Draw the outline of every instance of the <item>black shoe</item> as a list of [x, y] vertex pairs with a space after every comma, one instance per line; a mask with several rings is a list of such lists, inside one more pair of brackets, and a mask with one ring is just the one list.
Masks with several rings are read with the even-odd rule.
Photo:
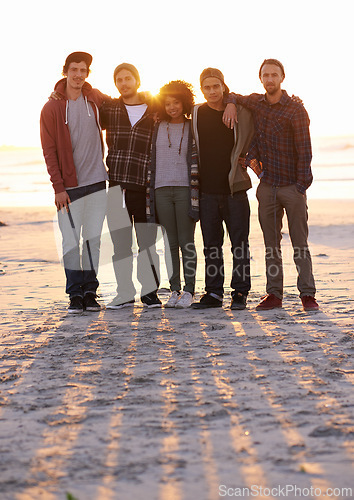
[[143, 304], [149, 308], [154, 308], [161, 307], [162, 303], [158, 297], [157, 294], [157, 292], [152, 292], [150, 293], [145, 295], [141, 297], [141, 302], [142, 300]]
[[70, 298], [70, 303], [68, 309], [68, 313], [75, 314], [79, 314], [83, 313], [84, 309], [83, 302], [83, 298], [80, 296], [75, 296]]
[[101, 309], [101, 305], [97, 302], [96, 297], [94, 293], [86, 293], [84, 296], [83, 302], [85, 310], [90, 311], [100, 311]]
[[218, 299], [207, 292], [207, 293], [202, 296], [199, 302], [196, 302], [191, 305], [192, 308], [197, 309], [202, 309], [213, 308], [222, 307], [222, 300]]
[[247, 295], [243, 294], [244, 293], [234, 291], [231, 295], [232, 299], [231, 300], [231, 307], [230, 305], [231, 310], [242, 310], [246, 308], [247, 299]]

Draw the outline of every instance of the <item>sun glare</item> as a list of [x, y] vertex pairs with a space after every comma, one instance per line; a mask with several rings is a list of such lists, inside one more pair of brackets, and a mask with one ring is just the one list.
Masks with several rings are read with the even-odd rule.
[[[2, 65], [7, 74], [17, 78], [3, 78], [1, 82], [3, 99], [0, 129], [0, 145], [39, 146], [39, 113], [55, 84], [61, 77], [61, 71], [66, 55], [75, 50], [85, 50], [93, 54], [92, 72], [88, 82], [108, 94], [118, 97], [113, 80], [113, 69], [121, 62], [131, 62], [139, 69], [142, 84], [140, 89], [156, 94], [161, 86], [171, 80], [182, 79], [193, 84], [198, 102], [202, 100], [199, 84], [199, 75], [204, 68], [210, 66], [220, 68], [231, 90], [244, 94], [264, 91], [258, 79], [258, 69], [264, 58], [275, 57], [283, 62], [286, 70], [284, 89], [301, 97], [310, 116], [312, 136], [354, 134], [354, 124], [348, 107], [334, 102], [332, 77], [324, 77], [323, 68], [328, 66], [328, 62], [332, 56], [340, 69], [340, 95], [349, 95], [354, 77], [354, 66], [348, 63], [345, 48], [352, 45], [350, 2], [340, 2], [341, 8], [319, 10], [321, 3], [302, 0], [288, 6], [279, 0], [274, 0], [271, 10], [262, 0], [255, 0], [251, 7], [226, 0], [217, 14], [211, 15], [208, 3], [181, 1], [172, 16], [162, 0], [136, 1], [133, 12], [140, 12], [132, 28], [131, 23], [120, 23], [117, 30], [117, 19], [125, 19], [131, 16], [131, 4], [112, 11], [112, 4], [104, 0], [100, 4], [103, 13], [107, 8], [110, 14], [92, 30], [86, 28], [92, 24], [91, 13], [83, 11], [80, 6], [64, 0], [61, 8], [54, 20], [48, 11], [48, 4], [42, 0], [36, 1], [40, 17], [33, 17], [29, 3], [22, 1], [4, 5], [3, 17], [8, 20], [1, 30], [0, 39], [4, 48], [12, 39], [11, 50], [4, 51]], [[69, 29], [63, 39], [63, 27], [67, 25], [67, 8], [72, 19], [78, 18], [83, 29]], [[291, 14], [292, 22], [282, 29], [287, 11]], [[14, 30], [22, 34], [17, 44], [13, 36]], [[21, 78], [18, 78], [18, 62], [21, 61]], [[21, 3], [21, 17], [17, 15]]]

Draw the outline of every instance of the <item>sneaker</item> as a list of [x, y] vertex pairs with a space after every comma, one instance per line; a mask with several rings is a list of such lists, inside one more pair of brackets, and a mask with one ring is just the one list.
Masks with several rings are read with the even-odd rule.
[[213, 308], [222, 307], [222, 300], [219, 299], [213, 296], [209, 293], [208, 292], [202, 296], [199, 302], [197, 302], [193, 303], [191, 307], [195, 309], [202, 309]]
[[164, 307], [170, 308], [174, 308], [176, 305], [180, 297], [180, 292], [178, 291], [172, 291], [172, 292], [169, 299], [165, 304]]
[[303, 309], [306, 311], [314, 311], [319, 309], [319, 305], [318, 304], [313, 296], [302, 296], [301, 299], [303, 305]]
[[101, 305], [97, 302], [95, 293], [85, 293], [83, 301], [84, 309], [88, 311], [100, 311], [101, 309]]
[[282, 306], [282, 300], [277, 297], [273, 294], [269, 294], [261, 298], [263, 299], [261, 301], [258, 305], [257, 304], [256, 310], [270, 310], [276, 308], [281, 308]]
[[247, 295], [240, 292], [234, 291], [231, 295], [231, 307], [230, 305], [231, 310], [242, 310], [246, 308], [247, 299]]
[[158, 298], [156, 290], [155, 292], [152, 292], [141, 297], [141, 302], [142, 300], [143, 304], [149, 308], [156, 308], [161, 307], [162, 303], [160, 299]]
[[186, 308], [190, 307], [193, 303], [193, 295], [189, 292], [183, 292], [180, 296], [175, 307], [178, 308]]
[[123, 308], [128, 307], [133, 307], [135, 302], [135, 300], [134, 299], [130, 300], [124, 300], [124, 298], [118, 295], [106, 306], [106, 309], [112, 309], [114, 310]]
[[83, 298], [80, 296], [75, 296], [70, 298], [70, 303], [68, 309], [68, 313], [73, 314], [79, 314], [83, 313], [84, 309], [83, 304]]

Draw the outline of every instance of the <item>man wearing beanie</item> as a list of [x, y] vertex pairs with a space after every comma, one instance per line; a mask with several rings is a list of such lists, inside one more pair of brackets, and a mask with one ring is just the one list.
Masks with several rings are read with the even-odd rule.
[[[142, 286], [141, 297], [143, 304], [149, 307], [161, 307], [161, 302], [157, 295], [159, 283], [159, 259], [154, 247], [156, 240], [156, 226], [147, 226], [146, 209], [146, 192], [147, 174], [154, 121], [154, 111], [150, 102], [144, 102], [138, 92], [140, 85], [140, 77], [136, 67], [128, 63], [121, 63], [114, 71], [114, 81], [121, 98], [105, 102], [100, 110], [102, 128], [106, 130], [106, 139], [108, 147], [107, 165], [109, 172], [109, 186], [107, 220], [114, 248], [113, 263], [117, 284], [117, 295], [106, 308], [113, 309], [134, 305], [135, 289], [133, 282], [133, 258], [132, 247], [133, 235], [132, 228], [134, 227], [139, 249], [137, 264], [137, 277]], [[128, 211], [131, 227], [120, 227], [120, 223], [123, 218], [120, 215], [125, 206]]]
[[[103, 159], [103, 146], [99, 121], [99, 108], [106, 97], [86, 82], [93, 56], [85, 52], [74, 52], [67, 57], [63, 69], [64, 78], [56, 84], [55, 89], [58, 99], [49, 100], [42, 109], [40, 121], [41, 142], [46, 163], [55, 194], [55, 202], [58, 212], [58, 222], [62, 234], [63, 258], [66, 277], [66, 291], [70, 298], [69, 313], [81, 313], [85, 310], [98, 312], [101, 308], [96, 299], [96, 291], [98, 287], [97, 273], [99, 260], [101, 232], [106, 210], [106, 182], [108, 178]], [[80, 255], [80, 237], [82, 233], [82, 254]]]
[[242, 309], [246, 307], [247, 296], [250, 289], [250, 264], [248, 240], [250, 211], [247, 193], [252, 184], [246, 171], [239, 163], [240, 157], [245, 157], [253, 135], [254, 127], [251, 113], [241, 106], [237, 106], [238, 123], [231, 130], [223, 122], [225, 96], [230, 92], [225, 84], [222, 72], [215, 68], [207, 68], [200, 74], [200, 85], [207, 103], [193, 107], [192, 124], [199, 156], [200, 192], [200, 221], [204, 244], [205, 266], [205, 293], [199, 302], [192, 304], [192, 308], [199, 309], [221, 307], [224, 293], [224, 278], [223, 245], [224, 234], [223, 223], [225, 223], [231, 242], [231, 249], [233, 257], [233, 265], [231, 285], [231, 309]]

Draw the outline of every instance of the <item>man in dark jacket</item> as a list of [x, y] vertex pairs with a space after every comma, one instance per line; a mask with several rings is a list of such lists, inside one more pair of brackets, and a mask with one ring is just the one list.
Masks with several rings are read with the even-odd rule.
[[[85, 310], [96, 311], [101, 308], [96, 299], [96, 292], [99, 284], [97, 278], [100, 247], [100, 237], [106, 210], [106, 182], [108, 178], [103, 159], [102, 139], [98, 111], [105, 97], [86, 82], [93, 56], [84, 52], [74, 52], [67, 57], [63, 70], [64, 79], [59, 82], [55, 88], [61, 99], [48, 101], [42, 109], [40, 121], [41, 142], [44, 156], [55, 194], [55, 202], [58, 212], [58, 222], [62, 234], [63, 258], [66, 277], [66, 291], [70, 298], [69, 313], [81, 313]], [[80, 255], [80, 235], [83, 239], [82, 255]]]

